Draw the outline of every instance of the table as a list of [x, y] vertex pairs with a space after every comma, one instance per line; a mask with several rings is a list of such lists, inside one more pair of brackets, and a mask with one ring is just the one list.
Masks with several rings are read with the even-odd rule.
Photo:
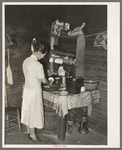
[[[96, 90], [94, 91], [86, 91], [79, 94], [73, 94], [61, 95], [56, 91], [51, 92], [43, 91], [43, 93], [44, 105], [45, 105], [53, 109], [54, 110], [56, 110], [56, 112], [58, 115], [58, 123], [57, 128], [58, 132], [57, 135], [59, 140], [63, 141], [65, 140], [66, 126], [66, 115], [68, 114], [68, 110], [72, 109], [73, 108], [77, 108], [82, 107], [86, 114], [86, 110], [89, 116], [91, 115], [92, 107], [93, 104], [99, 103], [100, 97], [100, 90]], [[86, 109], [87, 108], [89, 109]]]

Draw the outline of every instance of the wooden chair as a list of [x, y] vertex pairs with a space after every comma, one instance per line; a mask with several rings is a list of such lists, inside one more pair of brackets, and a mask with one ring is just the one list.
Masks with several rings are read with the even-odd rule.
[[20, 108], [9, 107], [5, 107], [5, 131], [9, 130], [18, 126], [19, 132], [21, 131], [21, 127], [20, 116]]

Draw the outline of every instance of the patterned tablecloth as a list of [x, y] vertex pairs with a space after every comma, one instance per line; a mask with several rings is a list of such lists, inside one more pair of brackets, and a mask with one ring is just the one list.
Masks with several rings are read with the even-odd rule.
[[55, 112], [59, 114], [57, 115], [64, 117], [67, 113], [68, 115], [68, 109], [76, 108], [80, 107], [84, 107], [88, 106], [88, 113], [89, 117], [91, 115], [92, 105], [98, 103], [99, 103], [100, 97], [100, 91], [98, 90], [94, 91], [89, 92], [91, 91], [89, 91], [83, 92], [79, 94], [73, 94], [63, 95], [63, 96], [59, 94], [60, 93], [54, 91], [52, 92], [43, 91], [43, 93], [44, 105], [45, 105], [57, 111]]

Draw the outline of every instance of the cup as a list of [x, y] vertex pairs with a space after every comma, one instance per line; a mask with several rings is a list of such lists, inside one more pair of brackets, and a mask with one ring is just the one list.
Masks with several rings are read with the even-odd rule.
[[65, 84], [66, 82], [66, 76], [61, 76], [61, 84]]

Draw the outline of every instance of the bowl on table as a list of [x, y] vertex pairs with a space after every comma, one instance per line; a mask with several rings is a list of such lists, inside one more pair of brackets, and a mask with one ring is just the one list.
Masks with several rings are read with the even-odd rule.
[[83, 83], [83, 87], [84, 86], [86, 90], [90, 91], [97, 90], [99, 85], [99, 81], [95, 80], [88, 79], [84, 79]]

